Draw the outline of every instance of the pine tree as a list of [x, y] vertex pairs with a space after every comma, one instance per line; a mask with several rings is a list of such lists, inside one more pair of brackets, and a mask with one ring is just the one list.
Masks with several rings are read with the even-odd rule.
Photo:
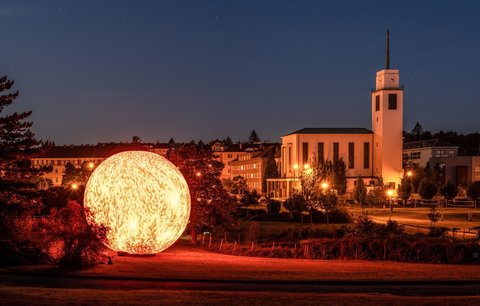
[[[4, 239], [17, 246], [27, 243], [30, 238], [30, 233], [27, 232], [28, 228], [24, 223], [32, 220], [33, 214], [41, 209], [39, 194], [34, 183], [38, 181], [37, 171], [31, 167], [31, 159], [35, 153], [39, 151], [40, 142], [35, 139], [33, 134], [30, 130], [32, 122], [28, 120], [32, 112], [27, 110], [26, 112], [16, 112], [3, 115], [0, 119], [0, 240]], [[11, 92], [14, 82], [9, 80], [5, 76], [0, 78], [0, 113], [3, 113], [6, 107], [10, 106], [19, 95], [18, 91]]]
[[261, 141], [255, 130], [252, 130], [251, 135], [250, 133], [249, 141], [255, 143], [255, 142], [259, 142]]

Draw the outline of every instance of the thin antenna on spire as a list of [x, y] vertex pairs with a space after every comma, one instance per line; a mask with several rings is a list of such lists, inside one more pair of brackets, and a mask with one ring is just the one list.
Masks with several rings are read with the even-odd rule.
[[386, 69], [389, 69], [390, 67], [390, 60], [389, 43], [389, 30], [387, 27], [386, 36]]

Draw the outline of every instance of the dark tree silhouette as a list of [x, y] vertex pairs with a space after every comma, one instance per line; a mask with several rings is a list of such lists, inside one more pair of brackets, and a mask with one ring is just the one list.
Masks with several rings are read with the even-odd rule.
[[192, 237], [192, 242], [196, 243], [197, 232], [206, 230], [214, 232], [223, 229], [236, 225], [236, 220], [233, 216], [233, 213], [236, 209], [236, 204], [223, 187], [219, 178], [223, 167], [222, 163], [214, 159], [213, 153], [208, 146], [201, 146], [193, 144], [186, 144], [177, 147], [174, 151], [169, 151], [167, 158], [177, 166], [185, 178], [189, 187], [191, 199], [190, 230]]
[[[37, 171], [32, 168], [30, 160], [39, 149], [40, 142], [35, 139], [31, 130], [32, 122], [28, 120], [32, 111], [4, 114], [5, 109], [12, 104], [19, 95], [18, 91], [11, 91], [14, 83], [5, 76], [0, 78], [0, 113], [4, 116], [0, 116], [0, 234], [0, 241], [10, 245], [10, 249], [17, 250], [23, 246], [30, 244], [33, 219], [33, 214], [41, 210], [40, 196], [36, 186], [38, 179]], [[0, 244], [0, 253], [6, 254], [2, 251]]]
[[252, 130], [251, 135], [250, 133], [249, 141], [252, 142], [259, 142], [261, 141], [255, 130]]

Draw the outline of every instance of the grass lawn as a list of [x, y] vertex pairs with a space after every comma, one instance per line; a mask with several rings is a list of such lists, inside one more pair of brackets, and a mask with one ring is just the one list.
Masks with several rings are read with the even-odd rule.
[[[397, 281], [452, 280], [480, 280], [480, 265], [458, 265], [422, 264], [391, 262], [343, 260], [320, 260], [298, 259], [267, 258], [235, 256], [208, 252], [204, 250], [192, 247], [183, 240], [164, 252], [152, 257], [113, 257], [113, 265], [99, 265], [93, 268], [80, 271], [68, 272], [77, 275], [103, 277], [107, 276], [122, 277], [147, 278], [151, 279], [232, 280], [312, 281]], [[50, 266], [36, 267], [27, 267], [5, 268], [0, 270], [14, 272], [43, 273], [50, 274], [59, 272]]]
[[0, 305], [7, 305], [124, 305], [301, 305], [413, 305], [479, 305], [480, 297], [466, 297], [460, 296], [438, 297], [398, 296], [386, 294], [344, 293], [336, 293], [326, 294], [318, 293], [263, 291], [259, 292], [227, 291], [151, 290], [136, 290], [126, 291], [104, 290], [33, 288], [0, 286]]

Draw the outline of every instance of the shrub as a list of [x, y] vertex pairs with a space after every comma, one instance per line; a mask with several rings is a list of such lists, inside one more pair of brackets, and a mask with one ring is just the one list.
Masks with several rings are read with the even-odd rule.
[[420, 183], [418, 192], [420, 196], [424, 199], [431, 199], [435, 196], [437, 192], [437, 188], [434, 183], [429, 180], [426, 178], [424, 178]]
[[48, 232], [50, 245], [60, 244], [62, 248], [61, 252], [61, 256], [58, 262], [59, 266], [69, 268], [83, 268], [93, 265], [99, 261], [100, 257], [99, 252], [105, 248], [98, 239], [104, 239], [106, 236], [107, 229], [103, 227], [90, 226], [86, 221], [84, 209], [77, 203], [73, 201], [69, 201], [66, 207], [59, 209], [53, 209], [50, 216], [44, 218], [44, 225]]
[[268, 203], [267, 204], [267, 209], [269, 214], [272, 215], [279, 215], [281, 208], [281, 202], [273, 199], [269, 199]]
[[476, 200], [480, 198], [480, 181], [475, 181], [470, 184], [467, 189], [467, 193], [468, 197], [472, 199], [472, 200]]

